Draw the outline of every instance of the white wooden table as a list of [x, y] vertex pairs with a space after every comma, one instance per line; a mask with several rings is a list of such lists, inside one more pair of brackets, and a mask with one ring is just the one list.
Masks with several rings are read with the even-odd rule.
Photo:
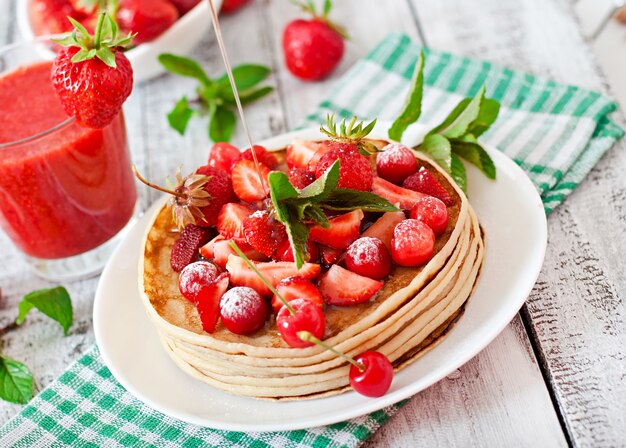
[[[623, 446], [626, 442], [626, 332], [624, 298], [626, 294], [626, 142], [622, 142], [605, 157], [578, 190], [549, 217], [549, 244], [543, 271], [524, 309], [492, 344], [458, 371], [415, 397], [369, 441], [367, 446]], [[339, 70], [325, 82], [304, 84], [292, 78], [283, 65], [280, 41], [282, 28], [298, 11], [285, 0], [260, 0], [233, 16], [223, 18], [222, 26], [233, 63], [258, 62], [273, 66], [274, 74], [269, 81], [278, 88], [271, 96], [247, 109], [253, 137], [258, 140], [287, 130], [299, 124], [337, 78], [390, 31], [402, 31], [428, 46], [490, 61], [543, 76], [609, 93], [610, 89], [580, 33], [568, 0], [336, 0], [333, 16], [347, 25], [352, 37]], [[93, 344], [92, 304], [97, 278], [66, 285], [74, 299], [75, 323], [68, 337], [62, 338], [56, 325], [34, 313], [20, 329], [2, 338], [2, 351], [27, 363], [34, 373], [37, 390], [42, 389]], [[150, 179], [164, 179], [177, 165], [188, 141], [175, 135], [166, 125], [165, 114], [182, 92], [188, 92], [190, 84], [179, 78], [164, 76], [136, 88], [125, 110], [134, 161]], [[3, 233], [0, 237], [0, 327], [15, 319], [17, 302], [27, 291], [52, 285], [34, 276]], [[21, 39], [15, 24], [15, 0], [0, 0], [0, 45]], [[212, 36], [206, 36], [194, 53], [214, 75], [224, 71]], [[1, 402], [0, 424], [18, 412], [22, 407]], [[142, 189], [141, 206], [144, 210], [157, 196]], [[240, 131], [234, 142], [244, 145]]]

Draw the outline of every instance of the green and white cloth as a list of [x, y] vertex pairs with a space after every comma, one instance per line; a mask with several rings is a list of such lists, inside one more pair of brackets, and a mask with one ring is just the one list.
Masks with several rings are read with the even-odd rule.
[[[582, 180], [600, 158], [625, 132], [607, 117], [617, 107], [614, 102], [598, 93], [572, 86], [567, 86], [483, 62], [426, 49], [424, 112], [420, 122], [432, 125], [438, 124], [461, 98], [474, 95], [482, 84], [487, 84], [487, 96], [497, 99], [503, 105], [498, 122], [480, 139], [499, 148], [524, 168], [541, 193], [547, 213], [553, 210]], [[297, 431], [266, 433], [246, 433], [222, 431], [190, 425], [163, 415], [140, 402], [118, 384], [101, 360], [97, 347], [93, 347], [0, 430], [0, 446], [54, 446], [107, 447], [122, 446], [193, 447], [204, 446], [227, 447], [352, 447], [360, 445], [401, 407], [402, 403], [359, 418], [329, 426]], [[389, 36], [344, 76], [307, 121], [317, 124], [324, 122], [327, 111], [346, 117], [393, 119], [403, 103], [419, 50], [405, 35]]]

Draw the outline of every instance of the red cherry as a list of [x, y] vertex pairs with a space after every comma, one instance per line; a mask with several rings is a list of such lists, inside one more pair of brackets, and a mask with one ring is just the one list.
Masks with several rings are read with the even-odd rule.
[[434, 251], [435, 237], [433, 230], [423, 222], [413, 219], [406, 219], [398, 224], [395, 228], [391, 244], [391, 253], [393, 261], [402, 266], [417, 266], [422, 264], [429, 260], [432, 256]]
[[198, 261], [185, 266], [180, 273], [178, 282], [179, 290], [183, 296], [193, 303], [197, 303], [198, 297], [199, 294], [204, 287], [214, 282], [219, 275], [219, 269], [213, 264], [206, 261]]
[[364, 366], [364, 370], [359, 369], [356, 365], [351, 365], [349, 373], [349, 380], [351, 385], [356, 392], [368, 397], [379, 397], [384, 395], [388, 390], [392, 382], [394, 373], [392, 365], [386, 356], [376, 351], [367, 351], [355, 357], [355, 361]]
[[379, 280], [385, 278], [389, 273], [391, 269], [391, 257], [385, 245], [380, 239], [371, 237], [361, 237], [355, 241], [348, 247], [345, 258], [346, 267], [351, 271], [360, 275]]
[[312, 302], [306, 299], [296, 299], [289, 302], [289, 305], [295, 310], [295, 314], [291, 314], [288, 308], [284, 306], [281, 308], [276, 317], [276, 324], [278, 331], [285, 342], [290, 346], [296, 348], [305, 348], [313, 345], [313, 342], [305, 341], [298, 337], [297, 333], [301, 331], [307, 331], [317, 338], [322, 340], [325, 329], [325, 317], [321, 308]]
[[217, 142], [212, 146], [208, 160], [208, 165], [214, 167], [220, 168], [229, 173], [231, 172], [232, 168], [238, 161], [242, 159], [242, 155], [238, 148], [226, 142]]
[[400, 185], [409, 176], [413, 174], [417, 171], [417, 161], [411, 150], [407, 147], [399, 143], [391, 143], [383, 148], [377, 155], [376, 161], [377, 175], [388, 181]]
[[247, 287], [234, 287], [226, 292], [222, 297], [220, 303], [220, 315], [224, 326], [232, 332], [238, 334], [249, 334], [257, 330], [263, 326], [266, 320], [268, 308], [265, 301], [254, 289]]
[[423, 222], [431, 228], [436, 236], [441, 235], [446, 229], [448, 222], [448, 212], [445, 203], [439, 199], [431, 196], [426, 196], [418, 201], [413, 207], [410, 212], [410, 218]]

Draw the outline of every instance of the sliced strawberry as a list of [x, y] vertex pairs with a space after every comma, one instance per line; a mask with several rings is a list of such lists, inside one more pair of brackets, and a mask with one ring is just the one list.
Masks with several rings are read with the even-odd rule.
[[[310, 301], [322, 308], [324, 303], [322, 296], [319, 290], [310, 280], [300, 276], [293, 276], [280, 281], [276, 287], [276, 289], [281, 296], [288, 302], [300, 298], [302, 298]], [[272, 298], [272, 308], [276, 314], [283, 307], [283, 303], [275, 294]]]
[[445, 205], [450, 206], [454, 204], [454, 198], [437, 180], [426, 167], [421, 167], [416, 173], [406, 178], [403, 183], [404, 188], [423, 193], [427, 195], [433, 196], [443, 201]]
[[[267, 151], [266, 148], [260, 145], [253, 145], [254, 152], [257, 157], [258, 162], [259, 162], [271, 169], [274, 169], [278, 165], [278, 161], [274, 154]], [[242, 158], [246, 160], [254, 161], [251, 149], [249, 148], [242, 153]]]
[[[282, 279], [297, 275], [305, 278], [312, 279], [316, 278], [320, 273], [321, 269], [319, 265], [311, 263], [306, 263], [298, 270], [295, 263], [289, 262], [253, 262], [255, 266], [268, 281], [275, 287]], [[243, 259], [237, 256], [230, 255], [227, 262], [226, 267], [231, 277], [231, 283], [236, 286], [247, 286], [252, 288], [264, 296], [269, 296], [272, 294], [270, 290], [262, 281], [259, 277], [246, 263]]]
[[[275, 257], [278, 261], [282, 261], [295, 262], [294, 257], [291, 245], [288, 239], [285, 239], [279, 246], [276, 252]], [[306, 246], [307, 252], [305, 256], [305, 262], [317, 262], [319, 256], [319, 252], [318, 248], [316, 244], [310, 240], [307, 240]]]
[[329, 267], [334, 264], [339, 262], [342, 254], [343, 254], [343, 250], [339, 249], [335, 249], [327, 246], [319, 246], [320, 256], [321, 263], [325, 266]]
[[302, 189], [310, 184], [315, 180], [315, 176], [311, 173], [305, 169], [296, 167], [289, 170], [287, 174], [291, 184], [298, 189]]
[[195, 261], [198, 256], [199, 249], [208, 242], [211, 236], [211, 232], [209, 229], [191, 224], [183, 228], [177, 240], [172, 247], [170, 255], [170, 263], [173, 270], [179, 272], [186, 266]]
[[250, 215], [244, 222], [244, 233], [246, 241], [249, 245], [268, 257], [272, 257], [281, 243], [288, 238], [284, 225], [275, 219], [269, 211], [265, 210], [259, 210]]
[[[214, 248], [214, 257], [213, 259], [214, 263], [223, 268], [225, 268], [229, 255], [236, 255], [236, 253], [230, 244], [232, 240], [222, 240], [215, 243]], [[241, 251], [251, 260], [260, 261], [265, 261], [269, 258], [264, 255], [253, 248], [243, 240], [236, 241], [236, 242]]]
[[233, 238], [240, 239], [244, 239], [243, 223], [254, 211], [246, 205], [238, 203], [226, 203], [220, 210], [217, 220], [217, 228], [219, 233], [226, 239]]
[[318, 285], [323, 297], [329, 305], [354, 305], [368, 300], [378, 292], [383, 285], [382, 282], [365, 277], [352, 272], [337, 265], [333, 265], [326, 273], [321, 276]]
[[196, 308], [200, 317], [204, 331], [211, 333], [214, 331], [220, 314], [220, 301], [229, 286], [229, 278], [228, 273], [222, 273], [214, 282], [202, 288], [196, 297]]
[[320, 148], [321, 147], [320, 143], [311, 141], [295, 139], [286, 149], [286, 161], [289, 168], [295, 168], [293, 167], [307, 169], [309, 162]]
[[345, 249], [354, 241], [359, 237], [360, 231], [360, 224], [364, 214], [362, 210], [358, 209], [343, 215], [330, 219], [330, 228], [326, 229], [318, 225], [311, 228], [310, 235], [310, 239], [318, 243], [337, 249]]
[[404, 210], [409, 210], [422, 198], [427, 195], [418, 192], [400, 187], [389, 182], [379, 177], [375, 177], [372, 187], [372, 192], [386, 199], [393, 204], [397, 205]]
[[380, 239], [385, 245], [390, 252], [391, 249], [391, 240], [393, 237], [393, 232], [397, 224], [406, 218], [405, 214], [401, 211], [395, 212], [386, 212], [361, 235], [365, 237], [371, 237]]
[[269, 188], [267, 182], [267, 177], [270, 173], [270, 169], [262, 163], [258, 163], [264, 185], [262, 185], [254, 162], [250, 160], [244, 159], [234, 165], [231, 176], [233, 189], [236, 195], [242, 200], [248, 202], [255, 202], [264, 199], [269, 192]]
[[225, 240], [223, 239], [225, 238], [221, 235], [217, 235], [217, 236], [208, 242], [199, 249], [200, 254], [203, 258], [208, 259], [213, 259], [214, 257], [214, 247], [217, 242]]

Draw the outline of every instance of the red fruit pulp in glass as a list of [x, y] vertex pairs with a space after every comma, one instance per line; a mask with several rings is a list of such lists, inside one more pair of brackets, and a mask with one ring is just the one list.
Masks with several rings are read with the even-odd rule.
[[[127, 223], [132, 215], [136, 199], [136, 193], [130, 165], [124, 121], [121, 113], [104, 129], [84, 129], [74, 122], [26, 142], [13, 144], [0, 148], [0, 224], [19, 248], [29, 256], [46, 259], [62, 258], [79, 254], [94, 248], [110, 239]], [[51, 62], [42, 62], [19, 68], [0, 77], [0, 144], [14, 142], [43, 132], [65, 121], [67, 117], [53, 89], [50, 78]]]

